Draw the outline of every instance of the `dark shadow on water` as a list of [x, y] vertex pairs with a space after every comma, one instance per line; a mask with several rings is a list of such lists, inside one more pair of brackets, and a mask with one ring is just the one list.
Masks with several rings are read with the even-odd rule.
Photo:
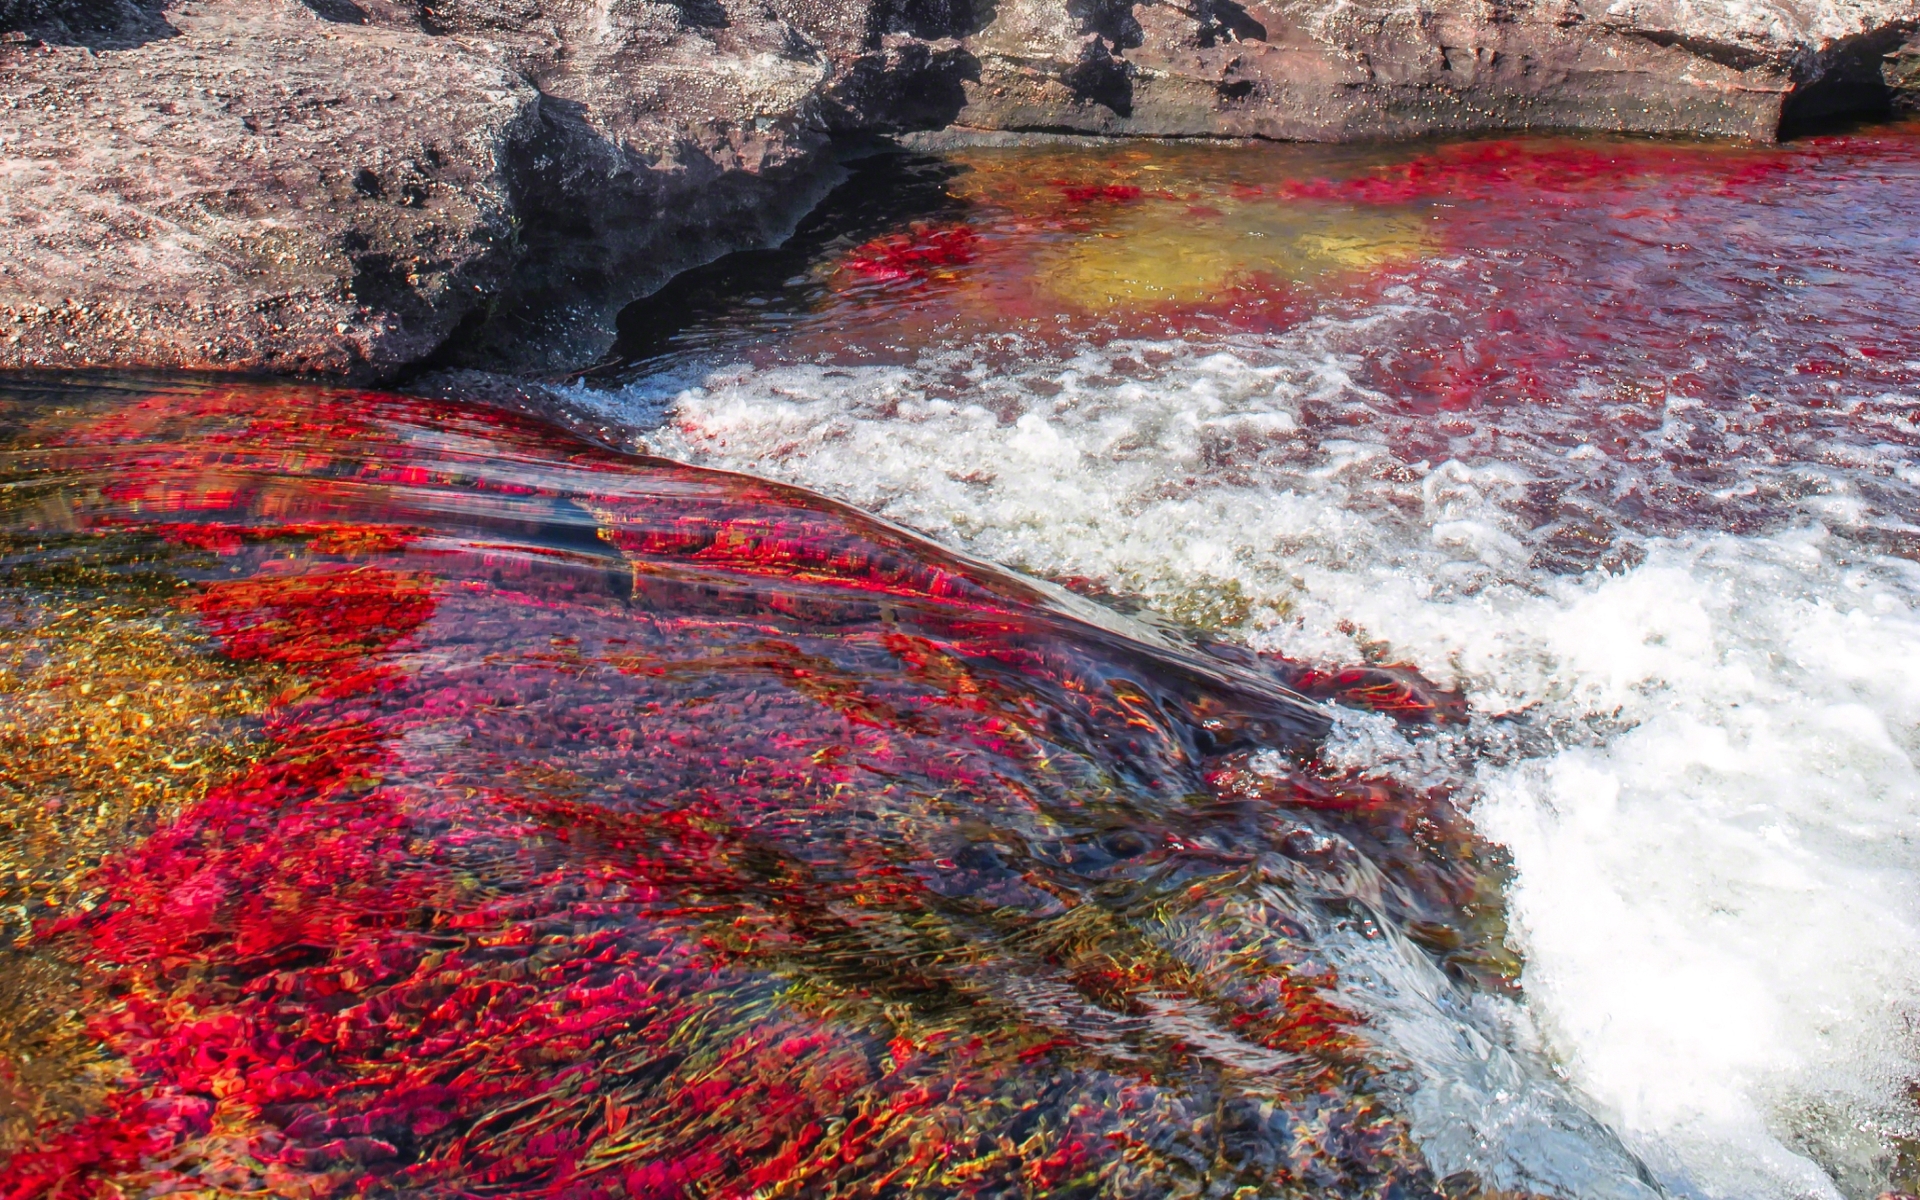
[[1807, 114], [1790, 109], [1780, 129], [1779, 138], [1783, 142], [1813, 138], [1871, 134], [1875, 128], [1914, 114], [1901, 112], [1890, 103], [1884, 92], [1877, 98], [1873, 92], [1855, 92], [1861, 102], [1858, 106], [1814, 114]]
[[598, 377], [621, 374], [665, 354], [697, 349], [756, 331], [777, 332], [797, 315], [806, 313], [825, 293], [829, 282], [814, 268], [840, 251], [918, 221], [958, 219], [965, 207], [947, 191], [947, 182], [963, 169], [940, 159], [889, 151], [856, 161], [849, 177], [803, 220], [791, 238], [776, 248], [736, 252], [677, 276], [658, 291], [627, 306], [617, 317], [617, 341], [607, 357], [587, 375]]

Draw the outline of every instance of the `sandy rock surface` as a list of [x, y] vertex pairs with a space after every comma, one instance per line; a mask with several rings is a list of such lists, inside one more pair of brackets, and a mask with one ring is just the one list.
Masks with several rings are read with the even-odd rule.
[[729, 249], [777, 240], [832, 181], [835, 134], [935, 128], [1328, 139], [1551, 126], [1772, 138], [1792, 116], [1901, 102], [1915, 93], [1920, 0], [1038, 0], [148, 0], [0, 0], [0, 368], [147, 367], [302, 371], [380, 380], [427, 364], [554, 372], [589, 362], [610, 342], [612, 313], [682, 269]]
[[242, 366], [344, 373], [425, 356], [506, 281], [515, 231], [506, 157], [539, 123], [538, 93], [493, 52], [418, 33], [336, 28], [288, 0], [260, 0], [243, 10], [194, 4], [167, 14], [175, 32], [134, 48], [93, 50], [83, 45], [12, 46], [0, 52], [0, 357], [8, 365]]
[[438, 358], [523, 369], [564, 368], [597, 355], [619, 304], [725, 249], [778, 239], [828, 184], [830, 125], [856, 123], [827, 96], [834, 66], [771, 9], [643, 3], [553, 5], [450, 0], [431, 6], [368, 0], [189, 0], [163, 10], [14, 8], [15, 30], [0, 47], [0, 367], [119, 366], [307, 371], [376, 379]]

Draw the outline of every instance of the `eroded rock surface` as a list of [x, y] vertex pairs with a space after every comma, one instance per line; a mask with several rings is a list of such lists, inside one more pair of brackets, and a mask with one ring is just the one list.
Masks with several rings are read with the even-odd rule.
[[1227, 0], [1119, 5], [1078, 0], [1078, 24], [1057, 19], [1057, 0], [1006, 0], [992, 26], [970, 43], [982, 66], [959, 122], [991, 128], [1053, 127], [1094, 133], [1141, 133], [1333, 140], [1522, 127], [1561, 127], [1772, 139], [1789, 118], [1885, 105], [1880, 63], [1920, 15], [1912, 0], [1821, 0], [1802, 4], [1677, 0], [1340, 0]]
[[1909, 37], [1903, 44], [1884, 56], [1882, 70], [1882, 80], [1889, 93], [1889, 104], [1897, 112], [1909, 113], [1920, 111], [1920, 33]]
[[[868, 114], [829, 94], [844, 73], [774, 10], [750, 4], [545, 4], [451, 0], [432, 6], [382, 0], [191, 0], [162, 11], [18, 1], [10, 11], [18, 30], [0, 51], [0, 367], [229, 367], [381, 377], [430, 359], [453, 338], [483, 364], [556, 368], [594, 357], [617, 305], [715, 252], [779, 236], [821, 190], [832, 128], [869, 124]], [[862, 103], [889, 105], [915, 64], [862, 64]]]
[[346, 373], [422, 358], [507, 281], [516, 231], [507, 159], [539, 126], [539, 94], [497, 54], [416, 32], [337, 28], [288, 0], [259, 0], [242, 8], [189, 5], [165, 15], [169, 28], [136, 47], [93, 48], [79, 43], [6, 49], [0, 75], [0, 333], [7, 365], [233, 366]]
[[1881, 105], [1912, 94], [1920, 0], [1765, 3], [1710, 0], [1149, 0], [187, 0], [143, 7], [130, 0], [0, 0], [0, 360], [0, 367], [239, 368], [383, 378], [424, 363], [555, 371], [591, 360], [608, 344], [612, 312], [680, 269], [727, 249], [777, 239], [831, 180], [835, 134], [954, 127], [1155, 135], [1335, 139], [1551, 126], [1772, 138], [1790, 115]]

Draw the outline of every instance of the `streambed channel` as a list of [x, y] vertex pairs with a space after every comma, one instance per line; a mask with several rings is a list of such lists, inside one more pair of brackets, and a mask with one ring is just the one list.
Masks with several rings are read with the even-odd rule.
[[574, 429], [455, 400], [271, 382], [116, 377], [0, 379], [0, 1195], [1378, 1197], [1886, 1197], [1920, 1189], [1920, 770], [1920, 126], [1889, 124], [1767, 146], [1549, 136], [1348, 148], [1087, 142], [917, 148], [865, 158], [785, 246], [722, 258], [628, 309], [613, 354], [559, 388]]

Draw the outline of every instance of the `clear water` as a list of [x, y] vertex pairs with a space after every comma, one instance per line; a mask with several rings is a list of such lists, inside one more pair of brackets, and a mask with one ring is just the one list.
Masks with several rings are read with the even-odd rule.
[[955, 150], [868, 160], [787, 248], [728, 258], [628, 311], [617, 355], [567, 390], [636, 455], [531, 420], [437, 401], [289, 386], [14, 380], [0, 391], [0, 807], [8, 826], [0, 869], [0, 1195], [198, 1194], [1873, 1197], [1920, 1188], [1915, 1035], [1920, 909], [1920, 539], [1920, 130], [1894, 126], [1774, 148], [1547, 138], [1376, 148], [1089, 145]]
[[[1401, 663], [1466, 696], [1469, 724], [1412, 737], [1380, 720], [1343, 723], [1337, 744], [1357, 769], [1450, 787], [1516, 867], [1507, 895], [1526, 1028], [1577, 1093], [1676, 1194], [1852, 1197], [1911, 1188], [1913, 1111], [1920, 625], [1915, 618], [1920, 500], [1920, 135], [1897, 127], [1770, 148], [1531, 138], [1369, 152], [1260, 148], [979, 149], [945, 157], [944, 208], [864, 247], [823, 243], [783, 288], [690, 314], [580, 398], [633, 424], [657, 451], [816, 487], [988, 558], [1308, 664]], [[1459, 1143], [1458, 1160], [1484, 1166], [1507, 1151]]]

